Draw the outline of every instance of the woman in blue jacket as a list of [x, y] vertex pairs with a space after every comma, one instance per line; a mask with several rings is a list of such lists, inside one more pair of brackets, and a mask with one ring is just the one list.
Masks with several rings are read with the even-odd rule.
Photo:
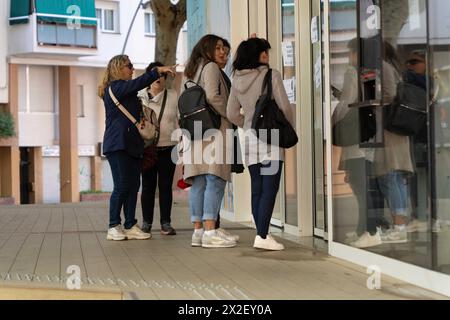
[[[114, 95], [125, 108], [132, 114], [135, 119], [140, 119], [141, 105], [137, 97], [138, 91], [145, 88], [165, 74], [175, 75], [175, 67], [157, 67], [132, 80], [134, 68], [128, 57], [124, 55], [119, 55], [112, 58], [109, 62], [102, 81], [99, 87], [98, 94], [104, 101], [106, 115], [105, 126], [105, 132], [103, 142], [103, 153], [107, 158], [110, 165], [114, 184], [114, 189], [110, 201], [110, 218], [107, 239], [112, 240], [137, 239], [148, 239], [152, 236], [141, 231], [135, 218], [137, 195], [140, 185], [141, 160], [144, 148], [144, 143], [136, 127], [115, 104], [110, 96], [108, 91], [110, 86]], [[120, 213], [123, 206], [125, 218], [124, 228], [122, 227]]]

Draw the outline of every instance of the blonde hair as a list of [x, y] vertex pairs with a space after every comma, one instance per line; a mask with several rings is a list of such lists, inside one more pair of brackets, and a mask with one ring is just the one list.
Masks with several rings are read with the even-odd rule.
[[109, 85], [113, 81], [121, 79], [121, 72], [122, 68], [126, 66], [130, 58], [126, 55], [117, 55], [110, 60], [108, 64], [101, 83], [98, 87], [98, 96], [103, 99], [105, 94], [105, 90]]

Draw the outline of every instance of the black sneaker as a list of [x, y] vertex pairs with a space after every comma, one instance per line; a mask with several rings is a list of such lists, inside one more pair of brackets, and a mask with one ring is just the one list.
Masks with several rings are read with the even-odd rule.
[[165, 224], [161, 226], [161, 234], [164, 235], [176, 235], [176, 232], [174, 228], [169, 224]]
[[142, 225], [141, 230], [145, 233], [151, 233], [152, 225], [147, 222], [144, 221]]

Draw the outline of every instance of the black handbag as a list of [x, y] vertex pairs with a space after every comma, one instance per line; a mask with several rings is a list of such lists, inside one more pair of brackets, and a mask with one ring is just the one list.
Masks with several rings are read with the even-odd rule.
[[[257, 102], [255, 107], [255, 111], [252, 122], [251, 128], [255, 130], [258, 139], [265, 143], [278, 146], [284, 148], [290, 148], [294, 146], [298, 143], [298, 137], [295, 131], [278, 106], [272, 96], [272, 69], [269, 69], [264, 79], [262, 89], [262, 93]], [[272, 139], [272, 130], [277, 130], [279, 137], [278, 141]], [[264, 93], [266, 86], [267, 88], [266, 94]]]
[[426, 91], [422, 88], [407, 82], [400, 82], [397, 86], [397, 94], [392, 104], [385, 109], [385, 127], [388, 131], [405, 136], [418, 136], [427, 131], [425, 129], [427, 120], [427, 96]]
[[375, 136], [377, 128], [376, 127], [376, 116], [373, 107], [352, 107], [341, 120], [337, 121], [332, 127], [333, 145], [341, 147], [345, 147], [353, 145], [357, 145], [368, 141]]
[[[201, 71], [197, 83], [190, 80], [185, 83], [185, 89], [178, 99], [178, 107], [180, 115], [179, 124], [180, 128], [185, 130], [189, 133], [192, 140], [197, 139], [195, 140], [203, 139], [203, 136], [206, 131], [212, 129], [220, 129], [221, 123], [221, 115], [207, 102], [205, 90], [198, 84], [205, 66], [204, 65]], [[202, 136], [200, 137], [195, 136], [195, 123], [200, 121], [202, 128]], [[189, 83], [194, 85], [188, 87]]]

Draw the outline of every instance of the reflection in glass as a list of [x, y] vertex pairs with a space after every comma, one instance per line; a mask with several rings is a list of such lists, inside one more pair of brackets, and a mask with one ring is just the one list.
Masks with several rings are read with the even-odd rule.
[[434, 101], [431, 106], [430, 122], [432, 139], [431, 150], [431, 167], [433, 191], [434, 195], [431, 229], [434, 248], [433, 266], [436, 271], [450, 274], [450, 169], [450, 96], [450, 30], [448, 26], [448, 13], [450, 9], [450, 1], [429, 0], [428, 4], [430, 19], [429, 31], [430, 61], [430, 66], [433, 71], [433, 78], [430, 95]]
[[[340, 242], [409, 263], [450, 274], [450, 177], [448, 168], [450, 164], [450, 84], [450, 33], [445, 21], [450, 8], [450, 2], [439, 0], [379, 0], [342, 1], [330, 0], [330, 41], [333, 144], [333, 189], [334, 241]], [[373, 106], [376, 111], [376, 134], [372, 145], [352, 137], [367, 128], [361, 114], [353, 111], [352, 106], [363, 103], [368, 95], [371, 99], [380, 100], [379, 106]], [[414, 125], [414, 132], [403, 131], [412, 128], [416, 115], [409, 114], [403, 128], [395, 120], [395, 114], [407, 114], [405, 108], [413, 105], [426, 116]], [[373, 69], [374, 83], [366, 86], [366, 74]]]
[[[281, 0], [282, 21], [282, 34], [283, 50], [290, 52], [286, 60], [286, 53], [283, 59], [283, 78], [287, 91], [292, 103], [295, 104], [295, 53], [295, 5], [294, 0]], [[297, 147], [293, 147], [285, 151], [285, 200], [286, 206], [285, 223], [289, 225], [296, 226], [298, 225], [297, 194], [297, 167], [296, 169], [297, 159], [296, 155], [297, 151]]]

